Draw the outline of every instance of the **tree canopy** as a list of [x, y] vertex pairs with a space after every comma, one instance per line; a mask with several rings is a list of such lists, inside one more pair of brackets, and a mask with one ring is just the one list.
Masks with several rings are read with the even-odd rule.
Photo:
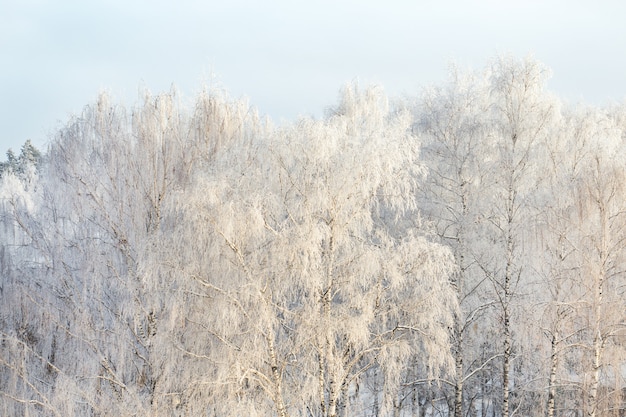
[[92, 416], [105, 415], [318, 416], [555, 416], [559, 415], [622, 416], [626, 389], [626, 277], [624, 197], [626, 106], [601, 108], [568, 105], [545, 89], [549, 70], [536, 60], [499, 57], [478, 72], [452, 69], [448, 82], [426, 88], [410, 100], [390, 101], [380, 87], [348, 84], [323, 119], [304, 117], [277, 128], [244, 100], [231, 99], [224, 91], [204, 89], [187, 105], [175, 90], [155, 95], [145, 91], [138, 104], [128, 108], [103, 94], [56, 133], [43, 153], [26, 140], [18, 156], [10, 149], [0, 167], [0, 415]]

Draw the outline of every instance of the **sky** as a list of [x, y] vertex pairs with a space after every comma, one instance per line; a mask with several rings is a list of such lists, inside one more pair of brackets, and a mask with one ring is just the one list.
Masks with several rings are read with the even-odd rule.
[[548, 88], [570, 103], [585, 102], [597, 106], [626, 100], [626, 1], [544, 1], [359, 0], [272, 0], [264, 1], [242, 0], [0, 0], [0, 161], [9, 147], [17, 151], [28, 138], [43, 151], [53, 134], [102, 91], [108, 91], [115, 100], [129, 107], [139, 101], [140, 92], [147, 88], [154, 93], [169, 91], [173, 84], [189, 104], [205, 84], [223, 86], [233, 98], [247, 97], [252, 105], [277, 123], [287, 122], [301, 115], [321, 116], [326, 108], [336, 102], [341, 86], [356, 79], [361, 84], [381, 84], [389, 96], [415, 96], [426, 86], [445, 82], [451, 62], [462, 68], [481, 69], [497, 55], [533, 56], [553, 70]]

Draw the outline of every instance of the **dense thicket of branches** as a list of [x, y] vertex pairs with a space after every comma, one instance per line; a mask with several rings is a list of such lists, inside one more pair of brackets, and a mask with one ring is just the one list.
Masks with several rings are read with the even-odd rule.
[[205, 90], [187, 107], [173, 91], [155, 96], [146, 93], [141, 103], [128, 110], [103, 94], [55, 135], [42, 155], [27, 141], [18, 157], [10, 151], [0, 168], [0, 415], [107, 415], [316, 416], [623, 416], [626, 406], [626, 107], [569, 107], [545, 90], [548, 70], [537, 61], [498, 58], [483, 71], [463, 72], [453, 68], [448, 83], [426, 89], [413, 101], [391, 106], [381, 89], [347, 86], [323, 120], [304, 118], [278, 129], [259, 117], [252, 107], [219, 91]]

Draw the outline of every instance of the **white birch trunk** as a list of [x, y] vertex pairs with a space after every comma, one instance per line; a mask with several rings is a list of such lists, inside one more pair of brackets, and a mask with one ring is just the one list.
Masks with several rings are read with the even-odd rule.
[[556, 382], [557, 371], [558, 363], [558, 332], [556, 331], [552, 334], [551, 341], [551, 355], [550, 364], [551, 362], [550, 371], [548, 389], [547, 411], [546, 412], [547, 417], [554, 417], [555, 413]]

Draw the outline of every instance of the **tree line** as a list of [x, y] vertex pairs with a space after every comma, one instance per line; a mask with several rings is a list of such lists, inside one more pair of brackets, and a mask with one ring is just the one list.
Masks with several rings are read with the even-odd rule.
[[0, 168], [0, 409], [1, 415], [100, 416], [429, 416], [622, 416], [626, 409], [626, 106], [571, 106], [546, 90], [550, 70], [536, 60], [499, 57], [477, 72], [452, 68], [447, 82], [426, 88], [412, 98], [389, 100], [381, 88], [348, 84], [323, 118], [304, 117], [278, 128], [242, 99], [231, 99], [223, 90], [205, 89], [187, 106], [174, 90], [156, 95], [147, 93], [129, 109], [103, 94], [55, 133], [43, 153], [27, 142], [18, 157], [10, 151]]

